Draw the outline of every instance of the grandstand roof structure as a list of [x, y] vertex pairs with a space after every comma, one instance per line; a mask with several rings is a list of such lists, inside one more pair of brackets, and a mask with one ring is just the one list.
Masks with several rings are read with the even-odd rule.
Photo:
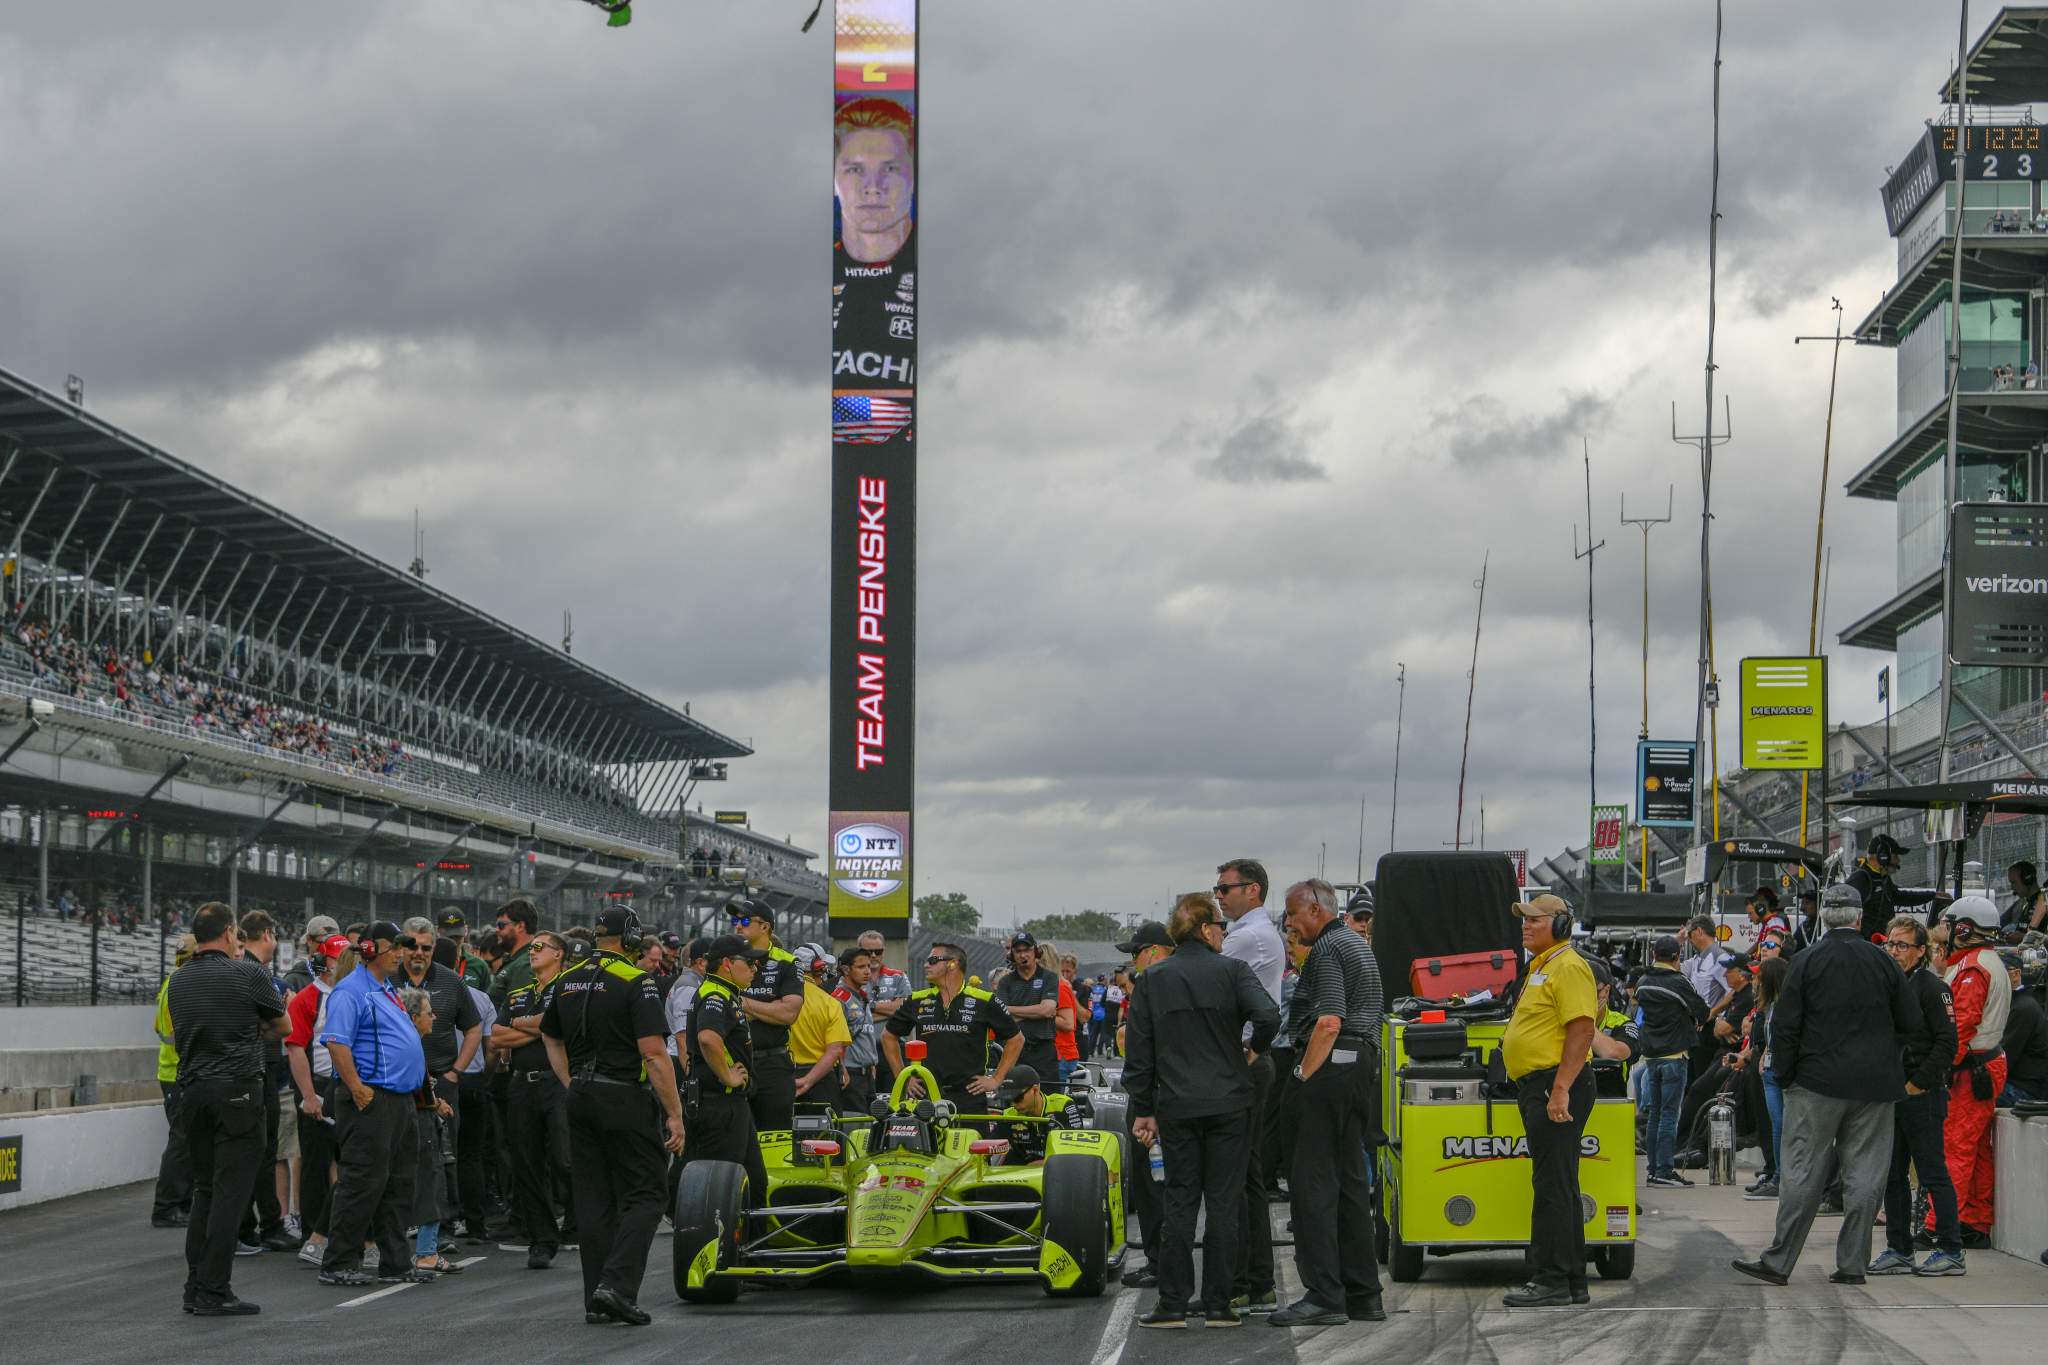
[[148, 584], [149, 602], [203, 600], [214, 617], [254, 624], [339, 657], [399, 656], [433, 688], [438, 705], [503, 708], [539, 725], [551, 706], [599, 719], [577, 743], [578, 755], [597, 765], [734, 758], [751, 754], [750, 747], [679, 710], [99, 418], [11, 372], [0, 368], [0, 502], [18, 508], [13, 547], [121, 585]]

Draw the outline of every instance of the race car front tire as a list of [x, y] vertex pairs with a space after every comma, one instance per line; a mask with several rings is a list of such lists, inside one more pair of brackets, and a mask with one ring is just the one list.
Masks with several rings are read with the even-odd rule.
[[1071, 1284], [1063, 1287], [1047, 1286], [1047, 1294], [1057, 1297], [1096, 1297], [1102, 1293], [1108, 1281], [1110, 1240], [1107, 1166], [1099, 1157], [1083, 1154], [1059, 1154], [1046, 1160], [1042, 1180], [1042, 1235], [1072, 1258], [1081, 1272]]
[[711, 1247], [712, 1266], [722, 1268], [735, 1264], [744, 1227], [748, 1179], [743, 1167], [735, 1163], [702, 1159], [686, 1165], [680, 1178], [674, 1214], [673, 1283], [678, 1297], [690, 1303], [731, 1303], [739, 1296], [739, 1283], [732, 1279], [712, 1279], [693, 1287], [689, 1282], [691, 1266]]

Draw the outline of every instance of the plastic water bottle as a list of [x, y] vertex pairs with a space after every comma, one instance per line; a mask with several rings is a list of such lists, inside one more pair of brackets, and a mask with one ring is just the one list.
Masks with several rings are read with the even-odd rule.
[[1163, 1153], [1163, 1142], [1155, 1140], [1149, 1149], [1149, 1171], [1151, 1180], [1162, 1185], [1165, 1179], [1165, 1163]]

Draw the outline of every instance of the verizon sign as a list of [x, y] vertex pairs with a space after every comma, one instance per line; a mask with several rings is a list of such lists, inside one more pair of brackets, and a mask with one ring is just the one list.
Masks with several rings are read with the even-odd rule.
[[1959, 666], [2048, 667], [2048, 505], [2033, 503], [1965, 503], [1956, 505], [1951, 526], [1952, 568], [1947, 614], [1948, 655]]

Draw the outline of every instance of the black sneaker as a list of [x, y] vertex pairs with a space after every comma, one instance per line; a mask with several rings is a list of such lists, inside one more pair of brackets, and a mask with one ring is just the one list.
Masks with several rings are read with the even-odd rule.
[[1683, 1175], [1681, 1171], [1674, 1169], [1670, 1176], [1671, 1181], [1677, 1186], [1687, 1188], [1694, 1187], [1696, 1183]]
[[260, 1313], [260, 1306], [230, 1294], [223, 1298], [217, 1298], [206, 1296], [196, 1297], [188, 1311], [199, 1317], [252, 1316]]
[[1290, 1305], [1269, 1316], [1267, 1320], [1271, 1326], [1285, 1328], [1309, 1326], [1342, 1325], [1350, 1320], [1348, 1314], [1338, 1310], [1326, 1308], [1303, 1296]]
[[338, 1287], [362, 1287], [375, 1285], [379, 1283], [377, 1274], [358, 1268], [343, 1268], [332, 1270], [323, 1270], [318, 1277], [318, 1282], [323, 1285]]
[[1649, 1187], [1670, 1188], [1679, 1187], [1681, 1183], [1675, 1175], [1652, 1174], [1646, 1178], [1645, 1183]]
[[284, 1229], [279, 1228], [261, 1237], [258, 1244], [265, 1250], [277, 1252], [296, 1252], [300, 1249], [303, 1239], [294, 1236]]
[[1125, 1271], [1122, 1277], [1123, 1287], [1137, 1289], [1156, 1288], [1158, 1283], [1157, 1272], [1148, 1266]]
[[1162, 1306], [1155, 1306], [1152, 1310], [1139, 1316], [1135, 1321], [1139, 1327], [1153, 1329], [1186, 1329], [1188, 1313], [1185, 1308], [1173, 1308]]
[[531, 1270], [544, 1270], [550, 1267], [557, 1253], [555, 1248], [550, 1246], [536, 1246], [529, 1249], [526, 1267]]
[[1350, 1321], [1382, 1322], [1387, 1319], [1382, 1296], [1376, 1294], [1368, 1298], [1347, 1302], [1347, 1316]]
[[1209, 1308], [1203, 1315], [1204, 1325], [1208, 1328], [1234, 1328], [1242, 1325], [1243, 1319], [1234, 1309], [1227, 1307], [1221, 1308]]
[[1989, 1249], [1993, 1242], [1987, 1232], [1967, 1224], [1960, 1224], [1960, 1242], [1964, 1249]]
[[1588, 1281], [1580, 1280], [1569, 1283], [1568, 1292], [1573, 1305], [1590, 1305], [1590, 1295]]
[[1530, 1307], [1569, 1306], [1573, 1301], [1570, 1291], [1564, 1287], [1551, 1288], [1532, 1281], [1502, 1296], [1502, 1303], [1509, 1308]]

